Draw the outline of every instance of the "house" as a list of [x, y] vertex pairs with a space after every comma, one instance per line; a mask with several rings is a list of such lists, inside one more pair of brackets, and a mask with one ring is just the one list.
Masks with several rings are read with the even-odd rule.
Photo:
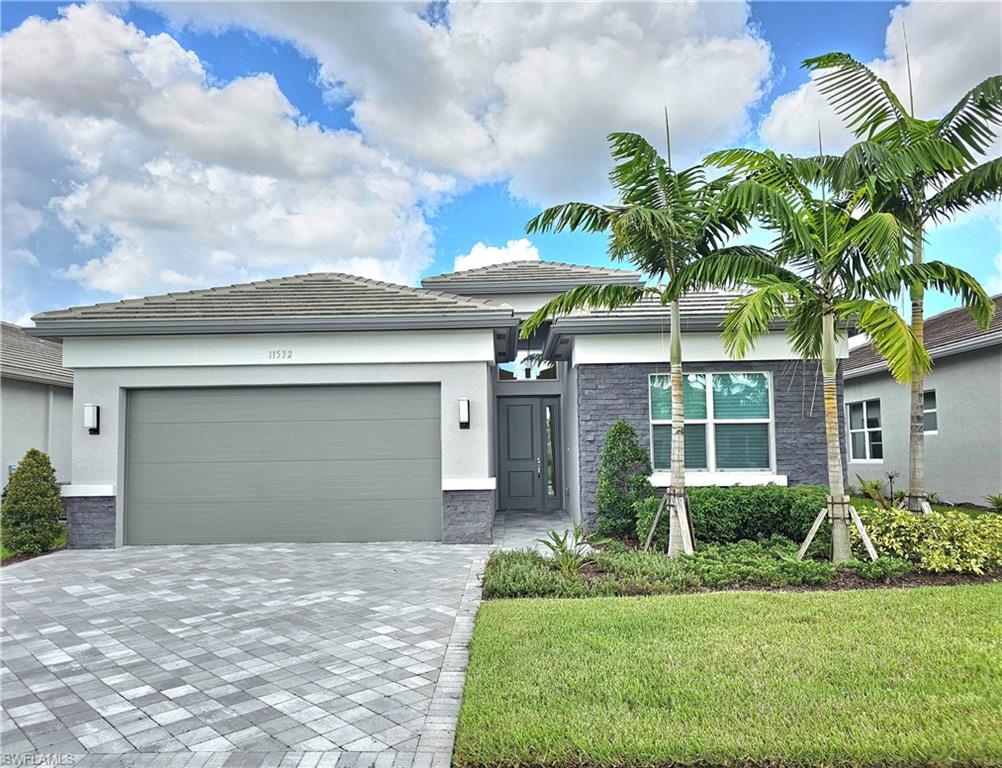
[[[1002, 293], [993, 297], [997, 310], [988, 330], [979, 329], [965, 309], [954, 309], [926, 319], [924, 330], [924, 343], [934, 362], [934, 368], [924, 381], [925, 486], [946, 502], [983, 504], [987, 495], [1002, 493]], [[896, 489], [908, 488], [910, 401], [910, 387], [894, 382], [881, 359], [869, 343], [851, 350], [845, 366], [845, 380], [847, 464], [850, 482], [858, 475], [867, 480], [882, 480], [887, 487], [891, 475]]]
[[29, 449], [34, 448], [49, 454], [59, 481], [68, 481], [70, 477], [72, 392], [73, 373], [61, 365], [62, 349], [59, 343], [28, 336], [20, 326], [5, 322], [0, 325], [0, 421], [2, 425], [2, 481], [5, 486], [13, 469]]
[[[593, 520], [598, 455], [611, 422], [627, 418], [651, 444], [659, 486], [668, 479], [667, 312], [657, 303], [558, 319], [530, 340], [518, 339], [519, 321], [549, 298], [576, 285], [615, 281], [639, 285], [637, 273], [549, 262], [516, 262], [427, 278], [420, 289], [340, 274], [313, 274], [41, 313], [32, 333], [63, 340], [64, 364], [75, 371], [72, 483], [66, 497], [70, 546], [216, 542], [433, 540], [488, 543], [496, 510], [565, 510], [576, 520]], [[826, 475], [818, 364], [794, 360], [781, 329], [761, 340], [746, 361], [728, 361], [718, 334], [728, 295], [702, 294], [685, 299], [683, 311], [688, 377], [690, 479], [694, 483], [823, 483]]]

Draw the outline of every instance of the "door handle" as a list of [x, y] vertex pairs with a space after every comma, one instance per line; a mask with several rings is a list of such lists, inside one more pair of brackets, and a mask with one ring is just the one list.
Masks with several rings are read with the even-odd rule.
[[541, 477], [541, 458], [537, 456], [536, 460], [537, 478]]

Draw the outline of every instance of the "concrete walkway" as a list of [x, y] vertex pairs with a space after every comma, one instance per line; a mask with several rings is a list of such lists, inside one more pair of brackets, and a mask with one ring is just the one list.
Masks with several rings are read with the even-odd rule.
[[[450, 762], [483, 566], [491, 547], [396, 543], [130, 547], [118, 550], [62, 552], [2, 568], [2, 706], [0, 738], [4, 755], [74, 756], [74, 765], [191, 767], [254, 766], [445, 768]], [[566, 517], [510, 513], [498, 515], [494, 547], [529, 547], [551, 527], [566, 528]]]

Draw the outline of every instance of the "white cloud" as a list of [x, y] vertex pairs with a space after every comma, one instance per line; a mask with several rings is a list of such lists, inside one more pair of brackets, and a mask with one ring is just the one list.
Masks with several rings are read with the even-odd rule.
[[30, 250], [22, 248], [12, 250], [10, 254], [14, 261], [32, 267], [38, 267], [40, 263], [36, 255]]
[[46, 265], [87, 289], [132, 295], [322, 269], [354, 271], [381, 279], [413, 283], [431, 260], [433, 242], [425, 215], [454, 184], [450, 177], [414, 168], [367, 144], [358, 132], [328, 130], [305, 119], [287, 99], [270, 73], [238, 78], [224, 85], [211, 83], [199, 58], [165, 34], [150, 36], [97, 5], [67, 7], [56, 20], [30, 19], [4, 36], [5, 250], [21, 248], [47, 217], [74, 234], [79, 255], [70, 263]]
[[1002, 251], [995, 258], [993, 262], [995, 274], [987, 280], [986, 287], [987, 292], [993, 295], [1002, 293]]
[[454, 269], [458, 271], [471, 269], [499, 263], [518, 261], [538, 261], [540, 257], [538, 250], [527, 238], [515, 240], [510, 240], [503, 246], [489, 246], [482, 242], [476, 243], [467, 254], [456, 257]]
[[[1002, 23], [1002, 4], [981, 2], [914, 2], [894, 8], [886, 31], [884, 56], [867, 64], [886, 80], [908, 105], [908, 84], [903, 29], [907, 30], [914, 88], [915, 114], [920, 117], [933, 117], [944, 114], [966, 90], [990, 75], [997, 74], [1002, 56], [1002, 39], [999, 34]], [[850, 144], [851, 136], [811, 82], [776, 99], [759, 129], [763, 140], [783, 150], [795, 152], [814, 151], [817, 147], [818, 122], [820, 118], [826, 151], [840, 151]]]
[[346, 100], [366, 138], [423, 166], [475, 181], [507, 179], [513, 194], [538, 202], [606, 194], [609, 159], [606, 136], [612, 130], [635, 130], [662, 144], [664, 104], [671, 108], [676, 158], [695, 159], [705, 148], [738, 139], [746, 131], [749, 107], [760, 97], [771, 69], [770, 47], [750, 30], [748, 5], [741, 3], [562, 3], [469, 3], [448, 5], [446, 23], [433, 23], [421, 16], [421, 6], [392, 4], [260, 3], [157, 6], [177, 22], [212, 26], [240, 25], [293, 42], [321, 63], [320, 77], [333, 99]]

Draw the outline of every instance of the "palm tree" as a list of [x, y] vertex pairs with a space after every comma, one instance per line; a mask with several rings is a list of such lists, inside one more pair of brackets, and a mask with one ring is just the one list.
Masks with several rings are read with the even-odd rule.
[[[716, 202], [729, 183], [727, 176], [708, 181], [701, 165], [677, 171], [672, 168], [670, 134], [666, 161], [644, 137], [634, 133], [612, 133], [609, 138], [614, 166], [609, 176], [619, 200], [615, 206], [573, 202], [552, 206], [533, 218], [525, 228], [528, 233], [574, 230], [609, 233], [608, 254], [613, 262], [627, 262], [646, 276], [648, 283], [642, 286], [588, 285], [573, 288], [540, 307], [522, 326], [522, 336], [532, 335], [547, 320], [585, 308], [613, 309], [632, 305], [643, 299], [658, 299], [662, 305], [670, 304], [670, 375], [672, 399], [671, 456], [671, 483], [654, 524], [665, 508], [669, 509], [669, 555], [694, 551], [685, 494], [684, 423], [681, 321], [678, 296], [669, 302], [666, 291], [681, 268], [719, 250], [724, 243], [747, 226], [747, 216], [737, 208], [725, 216]], [[736, 245], [727, 250], [742, 254], [746, 249]]]
[[[941, 220], [987, 200], [998, 197], [1002, 188], [1002, 157], [975, 166], [976, 159], [992, 146], [998, 125], [1002, 122], [1002, 75], [991, 76], [969, 91], [939, 120], [915, 119], [909, 63], [909, 106], [907, 110], [888, 84], [864, 65], [843, 53], [832, 53], [804, 60], [804, 67], [819, 73], [817, 85], [859, 140], [837, 162], [832, 178], [837, 185], [852, 188], [865, 184], [870, 188], [869, 202], [875, 210], [893, 213], [908, 229], [912, 264], [923, 264], [924, 233], [930, 222]], [[930, 511], [924, 488], [923, 374], [911, 379], [908, 508], [916, 512]], [[924, 342], [924, 289], [921, 283], [908, 284], [911, 304], [911, 329], [920, 343]]]
[[968, 273], [939, 262], [903, 266], [909, 236], [905, 227], [892, 213], [865, 210], [865, 190], [833, 193], [829, 177], [830, 157], [796, 158], [766, 150], [732, 149], [713, 154], [706, 160], [744, 176], [723, 194], [722, 204], [744, 210], [776, 234], [771, 251], [710, 255], [681, 270], [672, 291], [710, 286], [748, 289], [733, 304], [724, 324], [723, 338], [729, 353], [742, 358], [759, 336], [770, 331], [777, 320], [785, 323], [791, 346], [802, 358], [820, 360], [823, 376], [829, 488], [829, 500], [799, 552], [802, 557], [826, 514], [832, 524], [832, 560], [838, 564], [851, 558], [849, 523], [851, 518], [869, 542], [845, 492], [838, 402], [836, 344], [850, 323], [867, 333], [897, 381], [907, 381], [928, 371], [932, 362], [913, 331], [888, 299], [908, 285], [922, 284], [959, 294], [985, 324], [990, 316], [990, 299]]

